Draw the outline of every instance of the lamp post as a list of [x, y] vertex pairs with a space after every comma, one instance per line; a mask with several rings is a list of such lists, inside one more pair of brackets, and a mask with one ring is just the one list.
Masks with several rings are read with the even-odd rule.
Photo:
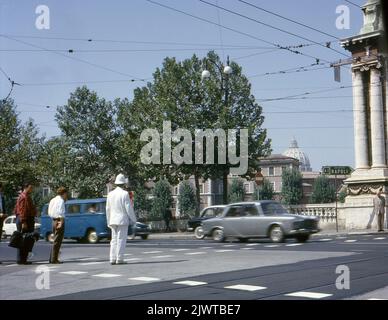
[[[207, 67], [207, 63], [210, 62], [219, 70], [221, 77], [221, 92], [224, 91], [224, 111], [226, 111], [228, 107], [229, 97], [228, 76], [232, 74], [233, 70], [230, 64], [229, 56], [227, 56], [226, 66], [219, 65], [214, 61], [208, 58], [205, 58], [205, 69], [202, 71], [201, 76], [202, 80], [204, 81], [210, 78], [211, 74]], [[223, 171], [223, 200], [224, 204], [227, 204], [227, 200], [228, 178], [228, 171], [226, 167]], [[227, 125], [227, 121], [225, 118], [225, 126]], [[227, 150], [225, 150], [225, 151], [227, 155]], [[225, 86], [223, 85], [225, 81]]]
[[255, 181], [257, 188], [257, 200], [260, 200], [260, 187], [263, 183], [264, 181], [264, 177], [261, 172], [261, 169], [258, 169], [258, 171], [255, 176]]

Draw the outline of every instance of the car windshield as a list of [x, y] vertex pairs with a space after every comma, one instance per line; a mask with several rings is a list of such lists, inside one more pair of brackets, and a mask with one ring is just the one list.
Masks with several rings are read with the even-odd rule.
[[280, 203], [272, 202], [268, 203], [262, 203], [261, 206], [264, 214], [267, 215], [278, 215], [287, 214], [288, 212]]

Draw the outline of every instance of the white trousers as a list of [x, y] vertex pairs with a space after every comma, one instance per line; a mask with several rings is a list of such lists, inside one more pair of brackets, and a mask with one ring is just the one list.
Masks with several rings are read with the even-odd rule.
[[124, 259], [124, 255], [126, 244], [128, 233], [128, 227], [126, 224], [125, 226], [121, 225], [112, 225], [111, 227], [110, 225], [111, 232], [110, 253], [110, 262], [122, 262]]

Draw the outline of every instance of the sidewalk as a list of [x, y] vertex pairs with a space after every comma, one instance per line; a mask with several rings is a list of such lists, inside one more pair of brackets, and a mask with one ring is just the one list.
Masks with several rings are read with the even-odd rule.
[[[388, 236], [388, 230], [383, 232], [378, 232], [374, 230], [361, 230], [343, 231], [329, 230], [325, 230], [311, 236], [313, 237], [322, 236], [328, 237], [333, 236], [342, 236], [365, 235], [381, 235]], [[195, 239], [193, 232], [171, 232], [167, 233], [150, 233], [150, 239], [158, 239], [162, 240], [167, 239], [178, 239], [182, 240], [191, 239]]]

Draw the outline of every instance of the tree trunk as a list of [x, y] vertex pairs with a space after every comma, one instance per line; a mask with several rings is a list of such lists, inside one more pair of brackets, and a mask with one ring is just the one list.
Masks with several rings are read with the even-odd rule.
[[200, 178], [196, 170], [194, 174], [195, 184], [196, 202], [196, 208], [195, 212], [196, 216], [199, 216], [200, 212], [200, 189], [199, 178]]
[[226, 168], [223, 173], [223, 204], [227, 204], [228, 202], [228, 172]]

